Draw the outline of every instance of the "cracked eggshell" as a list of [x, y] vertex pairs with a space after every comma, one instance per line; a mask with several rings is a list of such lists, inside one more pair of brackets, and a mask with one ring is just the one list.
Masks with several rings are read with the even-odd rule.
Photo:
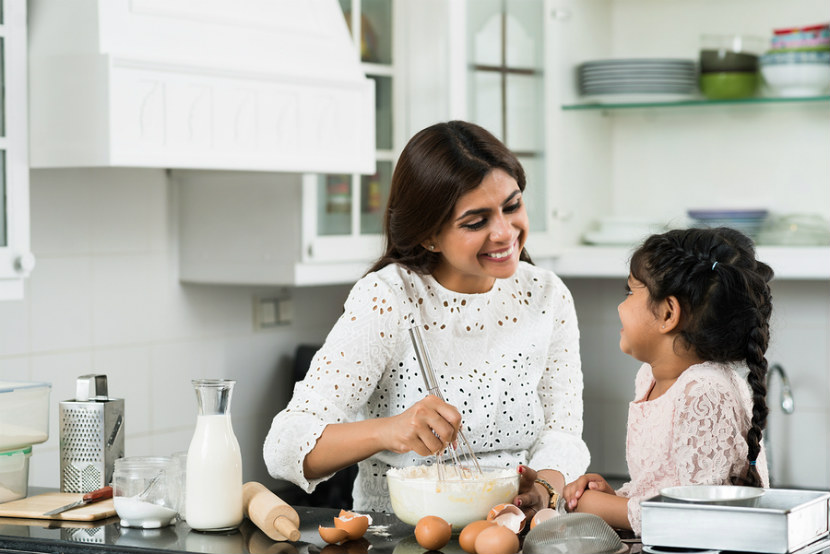
[[318, 526], [318, 532], [321, 538], [326, 542], [330, 544], [336, 544], [348, 539], [348, 533], [346, 530], [330, 527]]
[[367, 530], [371, 522], [371, 518], [367, 515], [341, 510], [340, 515], [334, 518], [334, 522], [335, 528], [346, 531], [348, 540], [356, 540], [362, 537]]
[[537, 525], [542, 522], [557, 516], [558, 512], [551, 508], [544, 508], [536, 513], [531, 520], [529, 527], [531, 530]]
[[498, 504], [491, 509], [487, 516], [487, 520], [492, 521], [501, 526], [508, 528], [515, 534], [520, 533], [524, 528], [526, 520], [526, 516], [522, 510], [513, 504]]

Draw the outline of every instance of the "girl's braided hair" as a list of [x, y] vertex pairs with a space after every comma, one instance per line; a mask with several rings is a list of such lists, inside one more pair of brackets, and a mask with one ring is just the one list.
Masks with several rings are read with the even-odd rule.
[[769, 285], [774, 273], [769, 266], [757, 260], [752, 240], [740, 232], [730, 228], [694, 228], [651, 235], [633, 255], [630, 264], [631, 275], [647, 287], [652, 302], [656, 304], [670, 296], [676, 297], [681, 306], [680, 339], [702, 359], [722, 363], [745, 360], [749, 370], [747, 380], [753, 392], [753, 406], [751, 426], [747, 433], [749, 467], [741, 482], [750, 486], [763, 486], [755, 465], [768, 413], [766, 401], [766, 377], [768, 366], [765, 354], [769, 341], [769, 323], [772, 307], [772, 298]]

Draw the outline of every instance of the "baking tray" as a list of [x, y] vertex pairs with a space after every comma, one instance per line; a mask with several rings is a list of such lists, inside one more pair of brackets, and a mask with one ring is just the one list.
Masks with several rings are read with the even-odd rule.
[[685, 548], [728, 550], [773, 554], [783, 554], [793, 552], [827, 534], [830, 529], [830, 491], [819, 491], [780, 489], [765, 489], [763, 496], [748, 501], [729, 503], [716, 503], [686, 502], [670, 499], [659, 495], [641, 503], [642, 513], [642, 542], [646, 545]]

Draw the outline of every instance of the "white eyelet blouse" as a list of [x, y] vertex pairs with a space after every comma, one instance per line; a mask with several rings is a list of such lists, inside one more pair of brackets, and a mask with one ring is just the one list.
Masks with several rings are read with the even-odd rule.
[[[464, 433], [482, 465], [512, 468], [524, 463], [535, 469], [551, 468], [561, 470], [569, 482], [585, 472], [591, 457], [582, 438], [583, 388], [576, 315], [570, 292], [554, 273], [522, 262], [513, 277], [497, 280], [489, 292], [478, 294], [465, 294], [446, 290], [431, 275], [420, 275], [394, 263], [364, 277], [352, 288], [343, 312], [315, 357], [304, 380], [296, 384], [289, 406], [275, 416], [263, 447], [264, 459], [271, 476], [291, 481], [309, 493], [326, 478], [307, 481], [302, 468], [304, 459], [328, 424], [398, 415], [427, 394], [408, 331], [412, 320], [419, 324], [445, 399], [461, 412]], [[385, 450], [359, 463], [353, 493], [355, 510], [392, 511], [384, 475], [389, 468], [426, 463], [426, 459], [413, 453], [397, 454]]]

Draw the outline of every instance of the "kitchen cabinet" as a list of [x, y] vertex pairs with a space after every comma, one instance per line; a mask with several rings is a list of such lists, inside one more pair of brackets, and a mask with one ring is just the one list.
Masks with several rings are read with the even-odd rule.
[[449, 32], [446, 0], [407, 2], [380, 0], [342, 0], [340, 6], [359, 51], [361, 70], [374, 82], [376, 102], [373, 121], [377, 143], [370, 172], [310, 173], [237, 172], [177, 170], [171, 173], [179, 191], [180, 280], [197, 283], [267, 285], [312, 285], [354, 283], [382, 252], [382, 220], [395, 160], [411, 134], [430, 124], [449, 118], [447, 43]]
[[367, 173], [308, 174], [304, 177], [303, 194], [303, 219], [307, 224], [304, 230], [306, 236], [303, 255], [306, 259], [327, 262], [370, 260], [381, 254], [381, 238], [384, 208], [387, 200], [394, 162], [406, 139], [400, 110], [406, 99], [398, 57], [401, 50], [401, 3], [396, 0], [340, 0], [339, 2], [360, 58], [361, 69], [373, 82], [375, 89], [375, 135], [374, 170]]
[[340, 11], [334, 0], [311, 0], [303, 2], [217, 2], [149, 0], [115, 1], [83, 0], [30, 0], [31, 167], [151, 167], [301, 172], [305, 171], [362, 172], [374, 170], [373, 84], [360, 70]]
[[[587, 107], [576, 91], [576, 66], [584, 61], [609, 58], [640, 57], [697, 58], [702, 33], [753, 35], [768, 39], [773, 29], [824, 22], [827, 10], [818, 1], [800, 0], [783, 4], [773, 0], [748, 3], [735, 0], [712, 2], [705, 0], [674, 1], [642, 0], [547, 0], [544, 10], [548, 157], [546, 172], [552, 209], [551, 236], [555, 237], [557, 250], [547, 263], [564, 276], [619, 277], [626, 275], [630, 247], [582, 246], [582, 237], [601, 218], [610, 216], [655, 219], [667, 225], [686, 226], [686, 210], [697, 208], [765, 208], [774, 213], [815, 213], [830, 219], [830, 97], [819, 97], [799, 100], [757, 99], [741, 102], [714, 102], [700, 101]], [[771, 264], [780, 279], [830, 279], [830, 246], [800, 247], [766, 246], [759, 245], [759, 257]]]
[[34, 257], [30, 251], [28, 150], [27, 145], [27, 88], [26, 59], [27, 55], [26, 10], [26, 0], [0, 0], [0, 92], [0, 168], [0, 300], [23, 298], [24, 280], [34, 267]]

